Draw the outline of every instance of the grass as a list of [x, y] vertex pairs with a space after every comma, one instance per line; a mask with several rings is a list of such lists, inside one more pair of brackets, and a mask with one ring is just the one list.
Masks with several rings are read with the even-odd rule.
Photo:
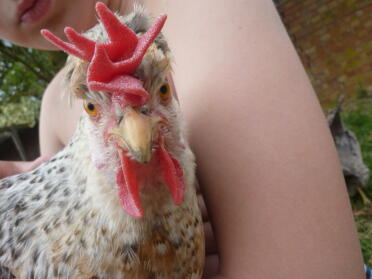
[[364, 212], [362, 216], [355, 215], [359, 213], [354, 211], [355, 220], [358, 232], [360, 242], [364, 259], [364, 261], [367, 265], [371, 267], [372, 265], [372, 214], [370, 214], [366, 215]]
[[[364, 161], [372, 172], [372, 97], [364, 92], [361, 94], [356, 94], [355, 98], [346, 100], [342, 108], [342, 120], [349, 129], [353, 131], [360, 142]], [[365, 263], [372, 267], [372, 204], [367, 205], [362, 203], [360, 195], [351, 196], [351, 201], [354, 215], [362, 250]], [[368, 197], [372, 200], [372, 174], [371, 172], [368, 184], [364, 191]]]

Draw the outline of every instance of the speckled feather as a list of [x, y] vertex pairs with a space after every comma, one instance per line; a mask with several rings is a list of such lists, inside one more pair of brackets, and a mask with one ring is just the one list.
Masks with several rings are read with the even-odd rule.
[[[142, 185], [141, 197], [144, 213], [144, 218], [135, 219], [124, 212], [120, 204], [113, 174], [117, 163], [112, 150], [107, 149], [93, 161], [92, 149], [98, 149], [103, 146], [87, 115], [83, 116], [72, 140], [62, 151], [34, 171], [0, 180], [0, 279], [11, 278], [109, 278], [148, 279], [201, 278], [204, 261], [204, 245], [203, 224], [197, 202], [195, 190], [194, 157], [185, 139], [183, 123], [177, 102], [174, 98], [164, 113], [171, 115], [171, 130], [166, 136], [168, 152], [179, 161], [183, 169], [186, 188], [184, 202], [179, 206], [174, 205], [168, 189], [158, 181], [145, 180], [147, 185]], [[150, 92], [154, 92], [170, 69], [170, 52], [163, 36], [159, 36], [148, 51], [136, 73], [144, 82], [144, 87]], [[107, 102], [107, 96], [101, 92], [89, 92], [85, 83], [87, 63], [70, 56], [66, 88], [69, 93], [99, 103]], [[142, 8], [136, 7], [134, 13], [120, 19], [139, 34], [148, 30], [148, 20]], [[103, 41], [107, 38], [100, 23], [86, 34], [96, 41]], [[95, 165], [95, 160], [105, 161], [108, 167], [99, 171]], [[153, 97], [152, 105], [156, 106], [158, 101]]]

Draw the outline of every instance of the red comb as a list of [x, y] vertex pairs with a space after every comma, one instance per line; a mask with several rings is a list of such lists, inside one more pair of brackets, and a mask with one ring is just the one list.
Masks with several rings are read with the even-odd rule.
[[88, 73], [87, 77], [88, 87], [92, 90], [100, 90], [113, 93], [123, 93], [138, 94], [142, 97], [142, 103], [147, 101], [146, 94], [149, 95], [142, 86], [140, 81], [132, 76], [140, 64], [148, 48], [152, 43], [160, 32], [166, 20], [166, 15], [162, 15], [156, 20], [154, 25], [144, 34], [138, 38], [136, 34], [119, 20], [101, 1], [96, 4], [96, 10], [107, 32], [110, 41], [106, 43], [99, 43], [91, 40], [80, 34], [73, 29], [68, 27], [64, 31], [67, 37], [70, 42], [65, 42], [47, 30], [40, 31], [44, 37], [56, 46], [66, 52], [91, 63], [88, 68]]

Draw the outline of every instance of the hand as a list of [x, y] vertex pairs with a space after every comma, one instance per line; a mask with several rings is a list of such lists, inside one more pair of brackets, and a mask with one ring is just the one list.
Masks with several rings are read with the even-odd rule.
[[199, 206], [201, 210], [204, 225], [205, 241], [206, 255], [204, 272], [203, 277], [205, 279], [214, 278], [213, 276], [217, 275], [218, 271], [219, 258], [218, 253], [216, 242], [213, 231], [212, 226], [210, 222], [206, 206], [202, 195], [200, 191], [199, 187], [197, 187], [198, 201]]
[[50, 156], [41, 156], [39, 157], [33, 161], [24, 162], [22, 161], [0, 161], [0, 179], [10, 176], [30, 171], [37, 167], [48, 160]]

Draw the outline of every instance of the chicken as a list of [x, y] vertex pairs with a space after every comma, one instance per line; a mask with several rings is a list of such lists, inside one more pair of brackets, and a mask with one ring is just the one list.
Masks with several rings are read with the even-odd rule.
[[371, 202], [362, 189], [368, 185], [369, 175], [370, 171], [363, 161], [363, 158], [360, 145], [355, 134], [345, 126], [341, 118], [341, 108], [344, 101], [344, 95], [341, 95], [335, 108], [330, 111], [327, 115], [328, 123], [336, 146], [345, 180], [350, 195], [354, 195], [357, 191], [359, 193], [364, 204], [370, 204]]
[[84, 111], [74, 136], [68, 145], [50, 160], [33, 171], [0, 180], [0, 278], [122, 278], [129, 279], [172, 278], [201, 278], [204, 262], [204, 243], [203, 224], [197, 201], [195, 189], [195, 167], [194, 158], [186, 139], [178, 102], [168, 80], [171, 69], [171, 53], [163, 36], [159, 33], [166, 19], [165, 15], [159, 17], [150, 28], [148, 17], [141, 7], [135, 7], [134, 12], [125, 17], [115, 15], [101, 2], [95, 6], [101, 22], [82, 36], [71, 28], [64, 29], [70, 43], [62, 41], [47, 30], [42, 31], [43, 35], [58, 47], [71, 54], [68, 60], [69, 73], [66, 77], [66, 87], [72, 94], [84, 100]]

